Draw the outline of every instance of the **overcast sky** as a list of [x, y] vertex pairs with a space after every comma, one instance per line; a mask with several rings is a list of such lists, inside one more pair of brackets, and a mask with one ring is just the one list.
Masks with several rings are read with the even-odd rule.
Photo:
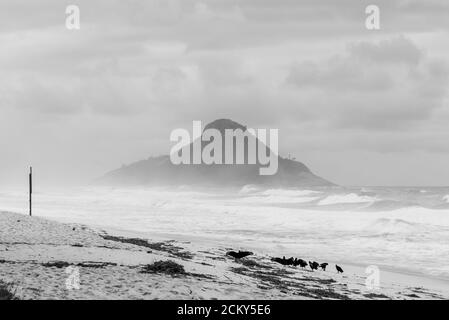
[[[341, 185], [449, 185], [449, 0], [403, 1], [202, 0], [148, 0], [130, 1], [116, 0], [60, 1], [1, 0], [0, 8], [0, 186], [25, 182], [28, 165], [33, 164], [40, 183], [85, 183], [116, 167], [154, 155], [167, 154], [172, 146], [169, 140], [171, 130], [180, 127], [191, 129], [192, 120], [202, 120], [204, 124], [218, 118], [229, 118], [253, 128], [278, 128], [281, 155], [290, 154], [306, 164], [317, 174]], [[365, 29], [365, 8], [369, 3], [380, 6], [381, 30]], [[71, 4], [79, 5], [81, 13], [81, 30], [67, 30], [65, 8]]]

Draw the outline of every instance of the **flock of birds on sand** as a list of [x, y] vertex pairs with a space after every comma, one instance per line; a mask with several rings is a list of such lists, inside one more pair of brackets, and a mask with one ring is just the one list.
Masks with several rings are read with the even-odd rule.
[[[328, 265], [328, 263], [319, 263], [315, 261], [310, 261], [306, 262], [305, 260], [291, 257], [286, 260], [285, 255], [283, 258], [275, 257], [270, 260], [286, 266], [299, 266], [302, 268], [309, 266], [312, 271], [321, 268], [325, 272]], [[230, 251], [225, 254], [237, 259], [240, 259], [248, 256], [254, 253], [247, 251]], [[335, 265], [337, 273], [343, 273], [343, 269], [339, 266]]]

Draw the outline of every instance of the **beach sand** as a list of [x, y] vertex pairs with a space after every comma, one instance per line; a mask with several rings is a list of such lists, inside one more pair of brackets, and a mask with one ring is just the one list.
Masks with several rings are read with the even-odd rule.
[[[366, 278], [348, 267], [343, 274], [337, 274], [334, 265], [330, 264], [327, 271], [316, 271], [281, 265], [271, 261], [270, 257], [256, 252], [251, 256], [238, 260], [226, 256], [226, 252], [233, 248], [202, 245], [171, 239], [143, 239], [136, 236], [107, 232], [77, 224], [67, 224], [10, 212], [0, 212], [0, 282], [10, 285], [19, 299], [448, 299], [446, 291], [417, 285], [405, 276], [398, 282], [399, 274], [390, 275], [387, 282], [383, 281], [380, 288], [369, 290], [365, 284]], [[183, 267], [183, 272], [167, 273], [163, 270], [148, 272], [147, 266], [158, 261], [171, 261]], [[73, 276], [72, 270], [79, 271], [79, 286], [67, 286], [67, 279]]]

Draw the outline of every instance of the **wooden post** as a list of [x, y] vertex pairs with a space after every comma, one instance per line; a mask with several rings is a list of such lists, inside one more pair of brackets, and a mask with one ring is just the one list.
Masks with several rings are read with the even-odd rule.
[[32, 167], [30, 167], [29, 178], [29, 215], [32, 216]]

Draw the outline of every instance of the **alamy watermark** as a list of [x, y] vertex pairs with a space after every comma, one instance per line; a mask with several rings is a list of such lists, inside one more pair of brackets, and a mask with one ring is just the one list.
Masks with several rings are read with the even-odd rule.
[[[371, 30], [380, 30], [380, 9], [378, 5], [370, 4], [365, 9], [365, 13], [367, 16], [365, 20], [365, 25], [366, 29]], [[80, 30], [80, 10], [79, 6], [75, 5], [68, 5], [65, 10], [66, 18], [65, 25], [68, 30]]]
[[66, 288], [68, 290], [75, 290], [73, 289], [79, 290], [80, 288], [80, 276], [79, 267], [73, 266], [69, 266], [65, 269], [65, 273], [68, 274], [68, 275], [65, 282]]
[[[192, 136], [187, 129], [179, 128], [172, 131], [170, 137], [170, 141], [177, 142], [172, 148], [170, 152], [170, 160], [174, 165], [186, 164], [259, 164], [259, 175], [274, 175], [278, 169], [278, 129], [258, 129], [246, 128], [246, 130], [240, 129], [224, 129], [224, 140], [221, 131], [213, 128], [208, 128], [203, 131], [201, 121], [193, 121]], [[245, 149], [245, 140], [247, 147]]]
[[80, 10], [78, 6], [76, 5], [70, 5], [68, 6], [67, 6], [65, 11], [66, 15], [65, 25], [68, 30], [79, 30], [80, 28]]
[[366, 18], [365, 23], [365, 27], [369, 30], [379, 30], [380, 28], [380, 10], [378, 6], [376, 5], [369, 5], [365, 8], [365, 12], [368, 16]]
[[380, 289], [380, 270], [378, 266], [374, 265], [369, 265], [365, 270], [365, 274], [366, 272], [367, 276], [365, 280], [365, 287], [370, 291], [375, 291]]

